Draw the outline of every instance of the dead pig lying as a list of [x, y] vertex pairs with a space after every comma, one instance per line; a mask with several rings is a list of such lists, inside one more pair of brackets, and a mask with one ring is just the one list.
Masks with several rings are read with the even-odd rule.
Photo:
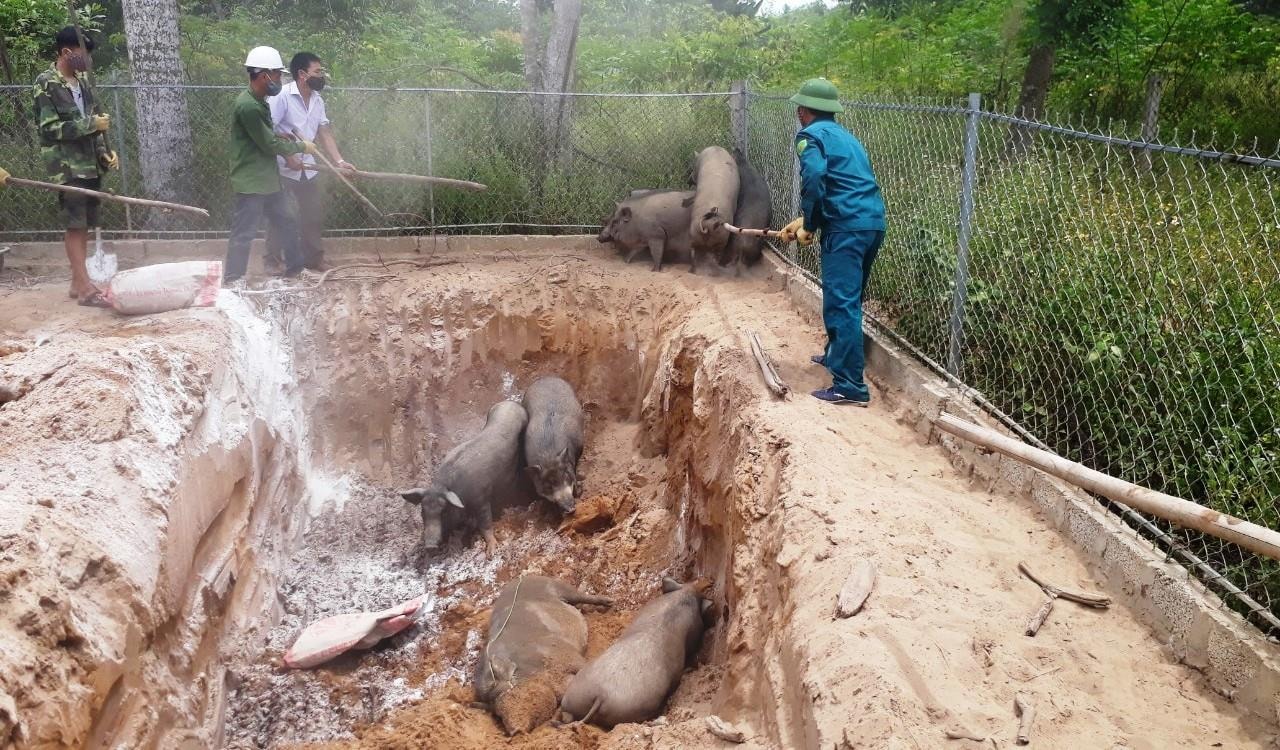
[[477, 698], [490, 704], [509, 735], [529, 731], [552, 719], [568, 678], [584, 665], [587, 642], [587, 624], [582, 614], [574, 604], [612, 605], [610, 599], [582, 593], [570, 584], [548, 577], [528, 575], [505, 585], [495, 602], [490, 617], [487, 643], [476, 666], [475, 685]]
[[571, 385], [562, 379], [550, 376], [537, 379], [525, 392], [523, 402], [528, 415], [528, 422], [524, 434], [524, 452], [527, 473], [538, 495], [570, 513], [574, 512], [580, 489], [577, 473], [577, 466], [583, 449], [584, 433], [583, 411]]
[[678, 684], [689, 657], [698, 650], [705, 627], [704, 615], [711, 603], [701, 597], [693, 583], [682, 585], [671, 579], [663, 579], [663, 595], [645, 605], [612, 646], [576, 674], [569, 684], [561, 703], [561, 710], [571, 718], [594, 723], [608, 729], [620, 723], [644, 722], [659, 716], [667, 698]]
[[[740, 179], [737, 165], [732, 155], [722, 147], [710, 146], [697, 154], [693, 174], [695, 193], [689, 229], [694, 253], [703, 252], [709, 253], [718, 258], [730, 239], [730, 233], [723, 226], [727, 223], [733, 223], [740, 186]], [[696, 257], [691, 262], [691, 272], [696, 272]]]
[[439, 549], [454, 526], [468, 527], [478, 530], [484, 535], [489, 556], [494, 554], [496, 543], [492, 529], [492, 507], [497, 494], [512, 487], [517, 477], [520, 438], [528, 419], [525, 409], [519, 403], [504, 400], [490, 408], [484, 426], [478, 434], [449, 451], [435, 471], [430, 486], [400, 492], [405, 500], [420, 505], [423, 522], [423, 544], [426, 551]]
[[[735, 147], [733, 154], [738, 169], [740, 186], [734, 219], [734, 223], [741, 228], [769, 229], [772, 218], [772, 203], [768, 185], [761, 174], [747, 162], [745, 155]], [[761, 260], [764, 238], [750, 235], [734, 234], [724, 248], [719, 260], [722, 266], [734, 261], [739, 272], [742, 262], [753, 265]]]
[[667, 253], [686, 254], [692, 259], [692, 248], [689, 228], [694, 192], [657, 190], [634, 195], [619, 203], [597, 238], [600, 243], [610, 242], [625, 254], [627, 263], [646, 248], [652, 256], [652, 271], [660, 271]]

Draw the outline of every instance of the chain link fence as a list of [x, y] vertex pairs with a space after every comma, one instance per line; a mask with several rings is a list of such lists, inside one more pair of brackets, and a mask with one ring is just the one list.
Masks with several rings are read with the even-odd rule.
[[[1047, 126], [985, 112], [972, 101], [848, 103], [841, 120], [865, 143], [885, 195], [890, 228], [869, 288], [868, 320], [957, 384], [1028, 441], [1107, 473], [1274, 528], [1280, 524], [1280, 209], [1277, 205], [1280, 160], [1132, 141], [1096, 129]], [[334, 180], [326, 181], [328, 234], [452, 232], [593, 233], [620, 198], [633, 188], [686, 186], [692, 154], [708, 144], [740, 145], [770, 184], [779, 221], [798, 215], [794, 107], [781, 97], [742, 93], [566, 96], [469, 90], [339, 88], [324, 95], [344, 156], [364, 168], [474, 180], [490, 186], [482, 194], [367, 181], [359, 185], [386, 216], [371, 215]], [[231, 104], [240, 87], [185, 87], [194, 141], [182, 198], [212, 211], [211, 220], [167, 219], [105, 206], [105, 233], [117, 236], [225, 236], [231, 197], [225, 162]], [[1268, 633], [1280, 634], [1280, 566], [1215, 538], [1177, 528], [1098, 500], [1219, 592], [1230, 605]], [[107, 184], [123, 194], [148, 196], [138, 163], [148, 150], [139, 140], [134, 106], [145, 87], [101, 86], [123, 168]], [[39, 178], [28, 87], [0, 88], [0, 164], [16, 175]], [[56, 203], [47, 193], [12, 189], [0, 194], [0, 242], [58, 238]], [[780, 248], [782, 256], [816, 277], [821, 259], [817, 249]]]
[[[1274, 158], [1136, 141], [1093, 129], [1050, 126], [984, 112], [977, 101], [891, 104], [848, 102], [842, 120], [866, 145], [885, 196], [890, 228], [871, 279], [867, 307], [873, 322], [954, 382], [968, 386], [990, 411], [1032, 443], [1099, 470], [1273, 528], [1280, 527], [1280, 214], [1280, 162]], [[1098, 500], [1217, 590], [1228, 604], [1272, 636], [1280, 635], [1280, 565], [1213, 537], [1167, 524]], [[783, 99], [752, 97], [750, 155], [770, 177], [779, 216], [797, 216], [790, 138], [795, 108]], [[792, 248], [783, 254], [816, 278], [820, 261], [816, 250]]]
[[[446, 177], [484, 183], [489, 189], [477, 193], [398, 182], [361, 182], [359, 188], [385, 217], [367, 208], [337, 180], [325, 177], [326, 233], [516, 232], [526, 234], [595, 231], [613, 208], [613, 201], [632, 188], [687, 184], [690, 157], [703, 145], [728, 140], [729, 118], [728, 94], [656, 95], [553, 95], [474, 90], [336, 88], [323, 96], [342, 155], [363, 169]], [[181, 170], [185, 177], [176, 196], [159, 196], [146, 185], [139, 162], [150, 150], [140, 141], [136, 102], [155, 87], [100, 84], [99, 96], [114, 118], [108, 137], [120, 156], [121, 168], [106, 179], [104, 188], [125, 195], [165, 198], [209, 209], [212, 218], [204, 220], [104, 204], [102, 221], [105, 236], [160, 237], [226, 236], [233, 196], [227, 175], [232, 103], [243, 86], [184, 86], [193, 144]], [[32, 115], [32, 87], [0, 86], [0, 165], [17, 176], [44, 180]], [[47, 192], [13, 189], [0, 196], [0, 241], [58, 239], [57, 201]]]

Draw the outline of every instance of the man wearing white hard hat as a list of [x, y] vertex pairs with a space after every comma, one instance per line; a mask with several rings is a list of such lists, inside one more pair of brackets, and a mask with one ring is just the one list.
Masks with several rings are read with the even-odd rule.
[[285, 263], [284, 276], [293, 276], [302, 271], [304, 261], [298, 248], [296, 222], [285, 200], [276, 163], [276, 156], [288, 157], [300, 153], [317, 154], [316, 146], [310, 141], [294, 142], [275, 135], [266, 98], [280, 93], [283, 62], [278, 50], [260, 45], [248, 53], [245, 63], [249, 78], [249, 87], [236, 98], [233, 110], [230, 167], [232, 189], [236, 193], [226, 261], [224, 265], [224, 283], [238, 281], [246, 271], [251, 245], [264, 215], [282, 238]]

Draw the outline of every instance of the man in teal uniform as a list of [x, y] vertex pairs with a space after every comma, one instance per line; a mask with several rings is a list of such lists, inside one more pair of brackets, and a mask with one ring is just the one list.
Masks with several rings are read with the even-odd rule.
[[886, 229], [884, 204], [865, 149], [856, 138], [836, 122], [833, 115], [842, 111], [835, 85], [822, 77], [805, 82], [797, 95], [792, 97], [802, 129], [796, 134], [795, 147], [800, 161], [802, 215], [783, 228], [783, 239], [809, 245], [815, 232], [821, 231], [821, 280], [823, 291], [823, 317], [828, 339], [825, 354], [814, 356], [811, 361], [826, 367], [833, 377], [833, 386], [813, 392], [813, 396], [825, 402], [868, 406], [871, 394], [864, 380], [864, 359], [862, 321], [863, 292]]
[[246, 271], [251, 245], [264, 214], [282, 239], [286, 276], [296, 276], [303, 268], [304, 260], [299, 249], [296, 222], [282, 192], [276, 156], [290, 157], [302, 153], [315, 155], [318, 149], [309, 141], [296, 142], [281, 138], [274, 133], [269, 108], [265, 98], [280, 94], [283, 62], [277, 50], [270, 47], [257, 47], [249, 52], [245, 63], [250, 87], [236, 98], [233, 109], [230, 167], [232, 188], [236, 194], [226, 260], [224, 266], [224, 282], [229, 283], [239, 280]]

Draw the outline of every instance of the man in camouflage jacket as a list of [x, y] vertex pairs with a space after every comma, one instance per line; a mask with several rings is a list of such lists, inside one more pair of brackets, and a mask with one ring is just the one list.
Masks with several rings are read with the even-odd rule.
[[[83, 52], [75, 27], [67, 26], [57, 33], [55, 40], [57, 57], [52, 66], [38, 77], [33, 88], [36, 127], [47, 180], [59, 184], [99, 190], [104, 173], [118, 167], [118, 158], [107, 144], [105, 135], [110, 125], [110, 117], [101, 106], [85, 75], [91, 64], [92, 39], [85, 36]], [[72, 273], [70, 296], [87, 305], [104, 304], [100, 295], [89, 279], [86, 264], [88, 229], [98, 226], [99, 202], [97, 198], [74, 193], [58, 192], [60, 215], [65, 228], [64, 242]]]

